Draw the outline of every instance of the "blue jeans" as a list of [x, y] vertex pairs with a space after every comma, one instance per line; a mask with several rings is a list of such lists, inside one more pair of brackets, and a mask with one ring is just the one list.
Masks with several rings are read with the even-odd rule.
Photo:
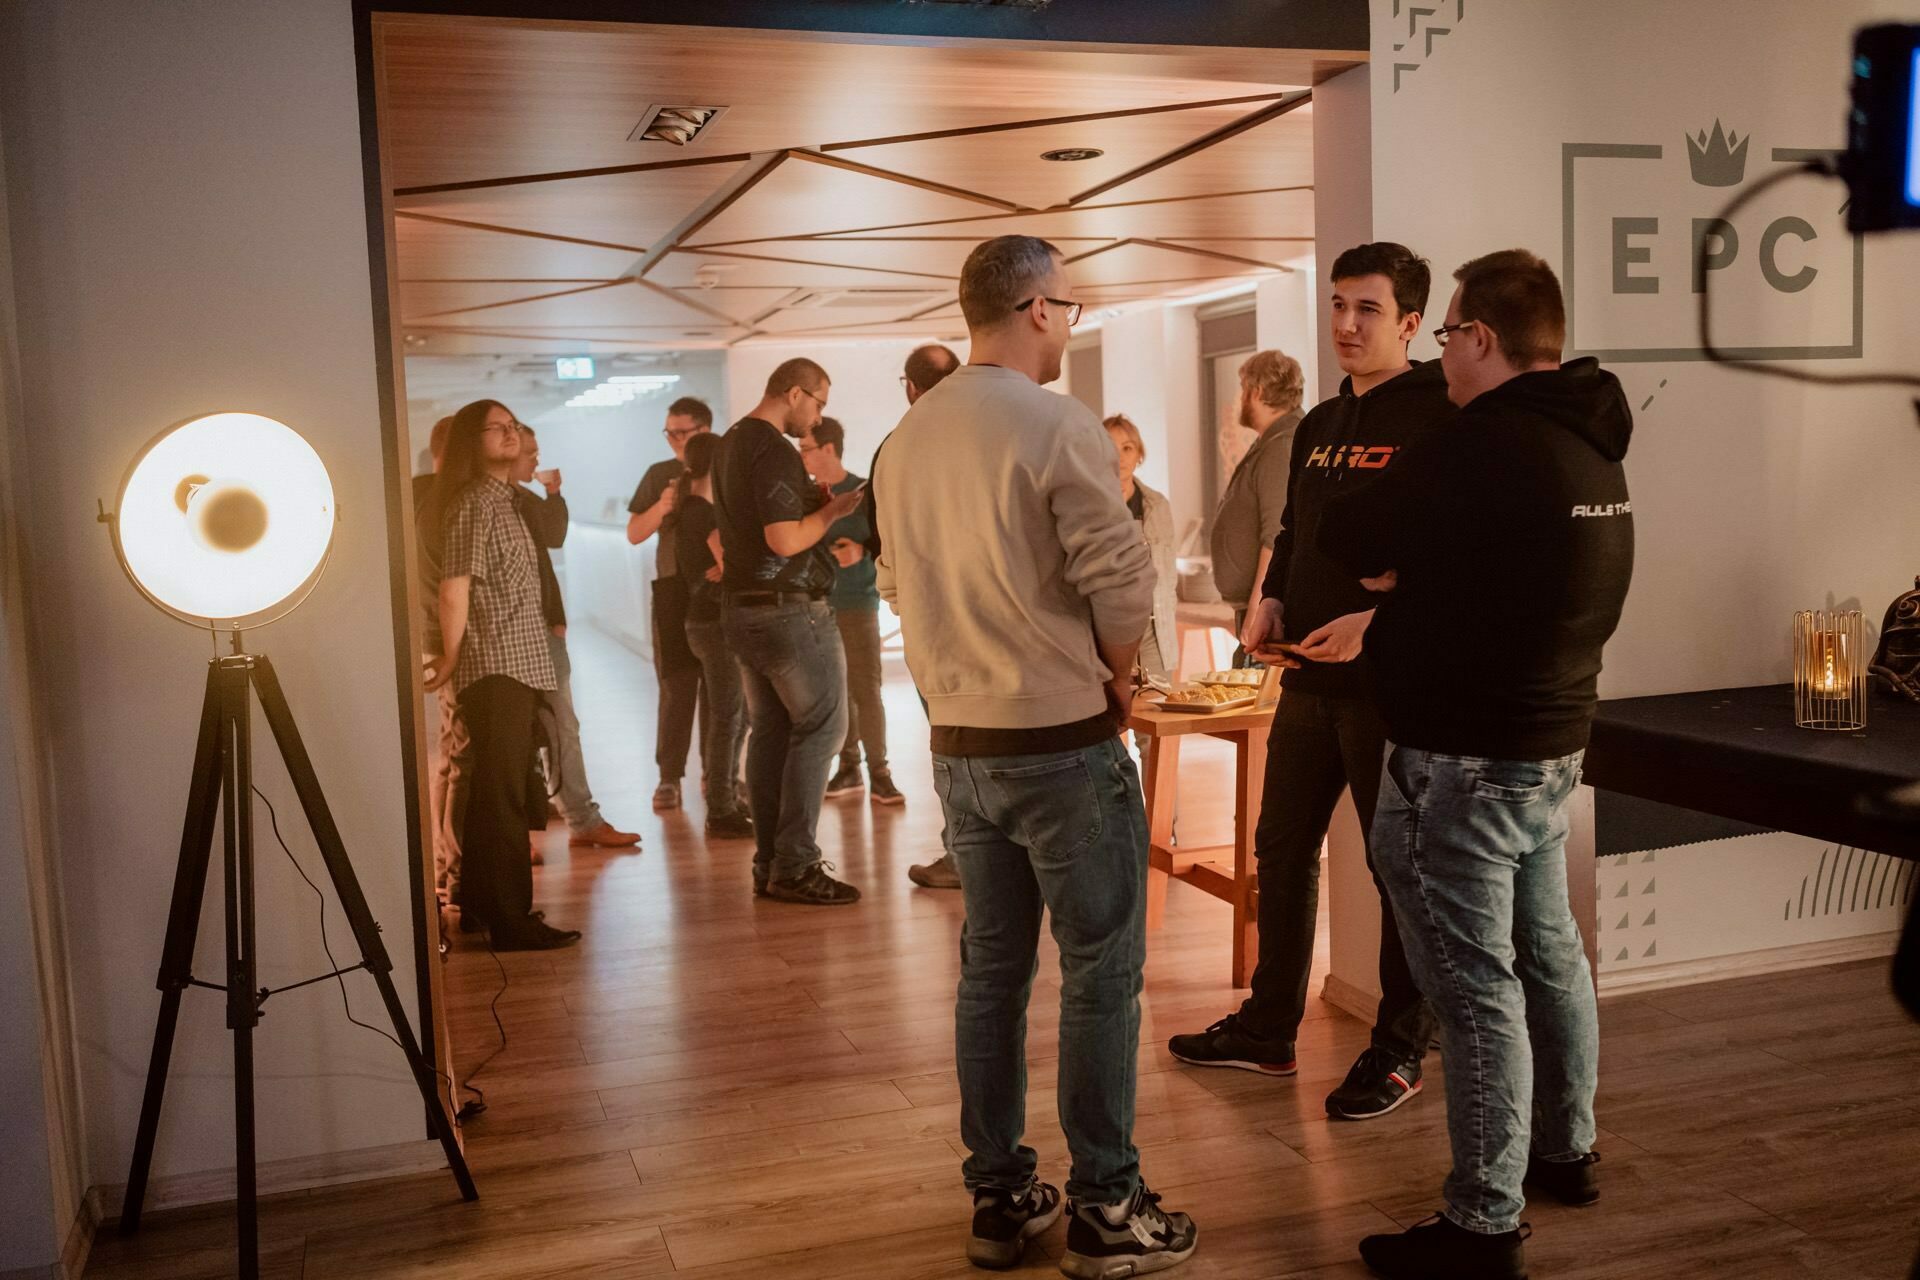
[[746, 757], [749, 808], [756, 828], [755, 876], [787, 882], [798, 878], [821, 859], [815, 834], [831, 760], [837, 756], [846, 731], [845, 669], [840, 636], [831, 608], [824, 601], [760, 606], [724, 606], [724, 638], [738, 660], [751, 730]]
[[1062, 977], [1057, 1088], [1059, 1115], [1073, 1159], [1066, 1194], [1082, 1202], [1108, 1204], [1129, 1200], [1139, 1179], [1138, 1154], [1132, 1142], [1143, 960], [1148, 837], [1138, 773], [1116, 737], [1083, 750], [1010, 757], [933, 757], [933, 770], [965, 901], [956, 1014], [956, 1056], [962, 1103], [961, 1135], [971, 1154], [962, 1166], [966, 1187], [1019, 1190], [1035, 1175], [1037, 1153], [1024, 1144], [1026, 1017], [1044, 911], [1059, 947]]
[[1492, 1234], [1516, 1229], [1524, 1202], [1522, 1184], [1530, 1150], [1550, 1161], [1574, 1159], [1592, 1147], [1598, 1050], [1597, 1005], [1583, 942], [1569, 907], [1565, 859], [1569, 799], [1578, 781], [1582, 753], [1542, 762], [1442, 755], [1388, 744], [1372, 833], [1375, 864], [1391, 895], [1411, 969], [1441, 1024], [1453, 1168], [1444, 1186], [1448, 1218], [1469, 1231]]

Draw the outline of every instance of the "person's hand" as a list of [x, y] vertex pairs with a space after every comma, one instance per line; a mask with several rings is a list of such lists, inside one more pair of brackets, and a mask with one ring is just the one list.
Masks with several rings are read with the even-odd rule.
[[1282, 602], [1276, 598], [1262, 596], [1243, 621], [1239, 638], [1242, 647], [1252, 653], [1272, 639], [1279, 639], [1282, 608]]
[[449, 654], [441, 655], [428, 654], [423, 656], [423, 664], [425, 679], [425, 687], [428, 692], [435, 692], [448, 684], [458, 664], [459, 655], [457, 651]]
[[1398, 580], [1397, 571], [1390, 570], [1377, 577], [1360, 579], [1361, 585], [1369, 591], [1384, 593], [1394, 590], [1397, 586]]
[[557, 494], [562, 486], [561, 472], [557, 467], [538, 473], [537, 477], [545, 488], [549, 496]]
[[841, 493], [833, 494], [822, 508], [830, 525], [858, 510], [864, 499], [865, 485]]
[[724, 576], [723, 566], [717, 563], [708, 568], [703, 575], [705, 580], [712, 583], [720, 583]]
[[679, 485], [669, 485], [655, 505], [654, 509], [662, 519], [674, 512], [677, 504]]
[[1299, 645], [1300, 656], [1315, 662], [1341, 663], [1353, 661], [1361, 653], [1364, 634], [1374, 615], [1373, 609], [1339, 617], [1310, 633]]
[[1124, 672], [1109, 680], [1105, 686], [1109, 707], [1114, 713], [1119, 724], [1124, 728], [1130, 718], [1135, 692], [1131, 672]]
[[1303, 665], [1302, 661], [1291, 653], [1276, 647], [1276, 642], [1270, 641], [1248, 651], [1249, 655], [1262, 666], [1285, 669], [1297, 669]]
[[864, 549], [857, 543], [845, 537], [834, 541], [829, 548], [839, 566], [843, 568], [850, 568], [864, 558]]
[[553, 635], [557, 638], [564, 640], [567, 632], [566, 626], [564, 625], [557, 625], [551, 628]]

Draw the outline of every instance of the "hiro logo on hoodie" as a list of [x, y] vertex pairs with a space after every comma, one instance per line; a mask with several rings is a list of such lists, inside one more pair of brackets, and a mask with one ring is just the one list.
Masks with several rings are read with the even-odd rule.
[[1383, 469], [1390, 463], [1399, 446], [1370, 446], [1344, 444], [1337, 446], [1322, 446], [1311, 449], [1304, 463], [1307, 467], [1329, 468], [1345, 467], [1368, 470]]

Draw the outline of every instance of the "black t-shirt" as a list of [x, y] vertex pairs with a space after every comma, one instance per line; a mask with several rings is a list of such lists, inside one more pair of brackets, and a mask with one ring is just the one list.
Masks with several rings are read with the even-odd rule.
[[673, 536], [680, 579], [686, 584], [688, 599], [687, 620], [698, 622], [718, 621], [721, 595], [719, 584], [707, 580], [706, 573], [715, 563], [707, 538], [716, 526], [714, 508], [708, 500], [688, 493], [677, 508]]
[[1126, 499], [1126, 505], [1133, 518], [1137, 521], [1143, 522], [1145, 513], [1144, 493], [1137, 485], [1132, 495]]
[[[685, 464], [676, 458], [669, 458], [650, 467], [644, 474], [629, 504], [629, 513], [640, 514], [654, 506], [685, 470]], [[673, 533], [677, 513], [670, 513], [664, 519], [658, 535], [659, 540], [656, 552], [656, 578], [674, 577], [677, 573]]]
[[834, 581], [837, 564], [822, 542], [791, 558], [775, 554], [765, 541], [765, 525], [798, 520], [826, 505], [827, 493], [809, 477], [796, 449], [772, 424], [750, 416], [737, 422], [722, 438], [714, 462], [714, 509], [724, 551], [726, 591], [796, 591], [824, 596]]

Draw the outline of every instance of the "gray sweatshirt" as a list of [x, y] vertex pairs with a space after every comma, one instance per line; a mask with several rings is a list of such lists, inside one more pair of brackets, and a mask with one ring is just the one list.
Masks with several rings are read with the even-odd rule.
[[1155, 574], [1147, 548], [1119, 493], [1115, 449], [1097, 417], [1079, 401], [1045, 390], [1021, 373], [993, 366], [967, 365], [950, 375], [915, 402], [876, 458], [873, 481], [882, 550], [877, 565], [879, 591], [901, 616], [907, 662], [935, 725], [993, 728], [1042, 728], [1082, 721], [1103, 711], [1109, 672], [1096, 653], [1096, 641], [1128, 645], [1143, 636], [1151, 614]]

